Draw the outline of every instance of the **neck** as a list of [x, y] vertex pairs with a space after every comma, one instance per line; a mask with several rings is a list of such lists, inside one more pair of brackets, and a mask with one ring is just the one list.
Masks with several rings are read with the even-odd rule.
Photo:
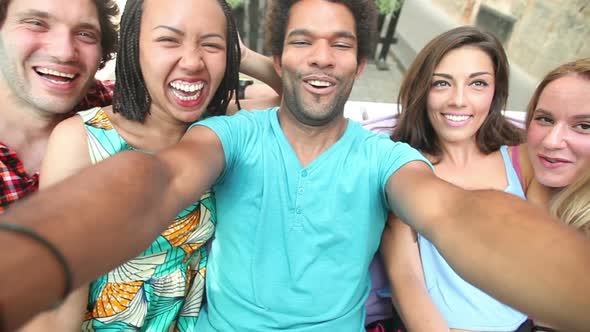
[[297, 156], [302, 166], [306, 166], [340, 139], [346, 129], [349, 121], [341, 114], [325, 124], [317, 126], [308, 125], [296, 119], [283, 103], [278, 113], [279, 122], [286, 137]]
[[39, 140], [46, 140], [55, 126], [61, 121], [71, 115], [69, 114], [60, 114], [50, 113], [36, 108], [29, 104], [24, 102], [14, 95], [7, 92], [6, 87], [3, 87], [4, 91], [0, 93], [0, 100], [2, 100], [2, 105], [0, 105], [0, 117], [2, 120], [0, 123], [0, 141], [16, 149], [24, 142], [33, 143]]
[[182, 137], [190, 124], [175, 120], [168, 116], [164, 116], [157, 112], [153, 112], [148, 115], [143, 123], [129, 120], [118, 113], [116, 114], [112, 113], [112, 106], [105, 109], [114, 127], [127, 143], [137, 149], [147, 151], [155, 152], [176, 144]]
[[456, 167], [465, 167], [471, 163], [474, 158], [477, 158], [483, 156], [477, 145], [474, 139], [469, 141], [446, 143], [441, 143], [441, 149], [442, 153], [441, 157], [441, 161], [454, 165]]

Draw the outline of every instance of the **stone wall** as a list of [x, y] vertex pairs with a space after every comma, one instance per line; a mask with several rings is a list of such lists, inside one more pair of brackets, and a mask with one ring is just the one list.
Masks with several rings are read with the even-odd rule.
[[439, 7], [460, 24], [476, 24], [480, 9], [491, 9], [497, 12], [500, 18], [513, 20], [510, 31], [505, 40], [505, 46], [511, 61], [533, 77], [539, 79], [549, 70], [567, 61], [583, 57], [590, 57], [590, 4], [589, 0], [432, 0], [432, 4]]

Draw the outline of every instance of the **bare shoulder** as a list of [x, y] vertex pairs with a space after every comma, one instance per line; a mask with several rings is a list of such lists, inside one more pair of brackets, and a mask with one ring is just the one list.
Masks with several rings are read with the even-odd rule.
[[86, 135], [82, 119], [78, 116], [72, 116], [58, 124], [53, 130], [48, 143], [41, 169], [41, 177], [40, 186], [44, 187], [59, 181], [75, 173], [85, 167], [91, 164]]

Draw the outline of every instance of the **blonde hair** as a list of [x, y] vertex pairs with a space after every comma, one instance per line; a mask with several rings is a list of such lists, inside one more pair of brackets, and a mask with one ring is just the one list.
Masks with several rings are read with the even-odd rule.
[[583, 58], [570, 62], [564, 64], [554, 69], [547, 74], [539, 84], [536, 89], [528, 105], [525, 123], [527, 130], [532, 120], [532, 119], [542, 92], [548, 84], [562, 77], [573, 75], [577, 75], [590, 81], [590, 57], [587, 58]]
[[552, 201], [550, 205], [550, 210], [551, 214], [567, 224], [581, 231], [586, 237], [590, 238], [590, 170], [587, 170], [570, 185], [557, 194]]

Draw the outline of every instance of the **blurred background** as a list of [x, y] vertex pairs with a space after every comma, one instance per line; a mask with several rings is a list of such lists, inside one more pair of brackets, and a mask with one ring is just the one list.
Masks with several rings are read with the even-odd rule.
[[[508, 109], [524, 110], [537, 83], [548, 71], [562, 63], [581, 57], [590, 57], [590, 0], [375, 0], [381, 14], [380, 21], [381, 38], [375, 49], [373, 58], [353, 90], [350, 100], [395, 103], [403, 74], [421, 48], [435, 36], [458, 25], [476, 25], [493, 32], [504, 44], [511, 64], [510, 93]], [[234, 12], [242, 38], [250, 48], [265, 53], [263, 24], [265, 10], [270, 0], [228, 0]], [[109, 78], [113, 76], [114, 64], [110, 64], [98, 74], [100, 78]], [[125, 0], [118, 0], [120, 7], [124, 8]]]

